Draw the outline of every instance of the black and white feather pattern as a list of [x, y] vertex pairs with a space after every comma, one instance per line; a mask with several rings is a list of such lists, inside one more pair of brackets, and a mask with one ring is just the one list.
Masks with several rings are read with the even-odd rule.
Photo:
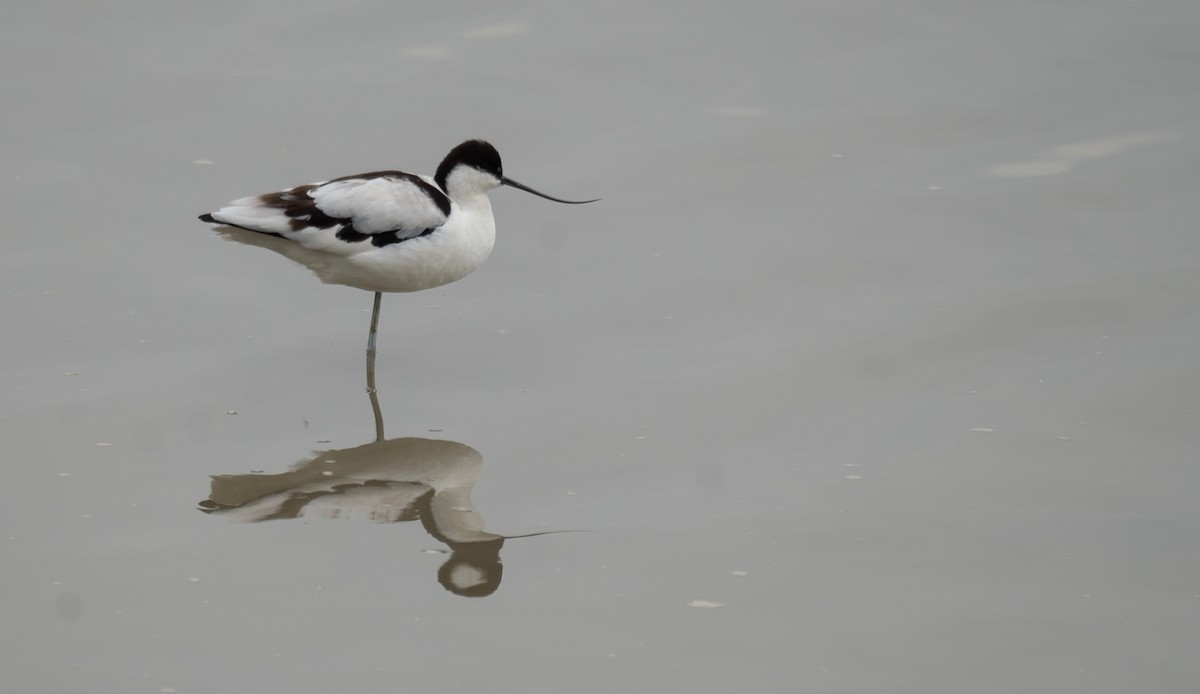
[[554, 201], [575, 204], [591, 201], [570, 201], [548, 196], [504, 176], [500, 156], [492, 145], [482, 140], [468, 140], [453, 148], [442, 161], [432, 178], [398, 171], [377, 171], [294, 187], [278, 192], [239, 199], [199, 219], [219, 226], [215, 230], [226, 238], [250, 245], [268, 248], [311, 269], [324, 282], [351, 286], [374, 292], [413, 292], [440, 286], [465, 277], [488, 259], [495, 241], [495, 225], [487, 192], [505, 184]]
[[[294, 187], [283, 191], [239, 199], [216, 211], [201, 218], [205, 221], [283, 237], [314, 250], [350, 254], [372, 247], [378, 248], [432, 233], [445, 224], [451, 212], [451, 201], [431, 179], [399, 171], [378, 171]], [[341, 244], [331, 243], [330, 230], [334, 236]]]

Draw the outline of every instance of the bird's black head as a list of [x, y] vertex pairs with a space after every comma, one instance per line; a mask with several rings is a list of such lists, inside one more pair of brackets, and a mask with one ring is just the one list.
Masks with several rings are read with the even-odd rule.
[[475, 139], [466, 141], [452, 149], [442, 161], [438, 167], [434, 177], [436, 182], [442, 189], [446, 191], [447, 179], [451, 171], [458, 165], [462, 164], [493, 175], [498, 179], [503, 179], [501, 158], [497, 150], [489, 143], [483, 140]]

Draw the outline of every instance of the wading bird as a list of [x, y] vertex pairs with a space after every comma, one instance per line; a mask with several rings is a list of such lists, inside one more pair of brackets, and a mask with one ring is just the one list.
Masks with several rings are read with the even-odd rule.
[[502, 185], [510, 186], [556, 202], [582, 205], [596, 200], [572, 201], [549, 196], [504, 176], [499, 152], [484, 140], [468, 140], [449, 151], [432, 177], [397, 171], [377, 171], [294, 187], [283, 191], [238, 199], [216, 211], [200, 215], [201, 221], [222, 226], [217, 229], [226, 236], [248, 244], [266, 247], [310, 268], [323, 282], [346, 285], [375, 292], [368, 342], [368, 375], [373, 376], [373, 363], [382, 292], [416, 292], [457, 281], [478, 268], [489, 257], [495, 241], [495, 225], [487, 192]]

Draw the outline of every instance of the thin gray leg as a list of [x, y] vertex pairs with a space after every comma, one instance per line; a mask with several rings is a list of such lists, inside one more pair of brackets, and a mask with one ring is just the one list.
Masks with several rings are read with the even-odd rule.
[[376, 441], [384, 441], [384, 425], [375, 382], [376, 338], [382, 296], [380, 292], [375, 292], [374, 303], [370, 327], [366, 359], [367, 390], [372, 407], [375, 421]]

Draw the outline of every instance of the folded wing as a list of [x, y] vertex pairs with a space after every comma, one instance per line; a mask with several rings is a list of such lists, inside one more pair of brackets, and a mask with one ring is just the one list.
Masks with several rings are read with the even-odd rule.
[[239, 199], [211, 214], [202, 216], [203, 220], [283, 237], [315, 250], [355, 252], [365, 247], [380, 247], [433, 232], [445, 222], [451, 210], [450, 200], [430, 179], [398, 171], [381, 171], [299, 186], [279, 192]]

